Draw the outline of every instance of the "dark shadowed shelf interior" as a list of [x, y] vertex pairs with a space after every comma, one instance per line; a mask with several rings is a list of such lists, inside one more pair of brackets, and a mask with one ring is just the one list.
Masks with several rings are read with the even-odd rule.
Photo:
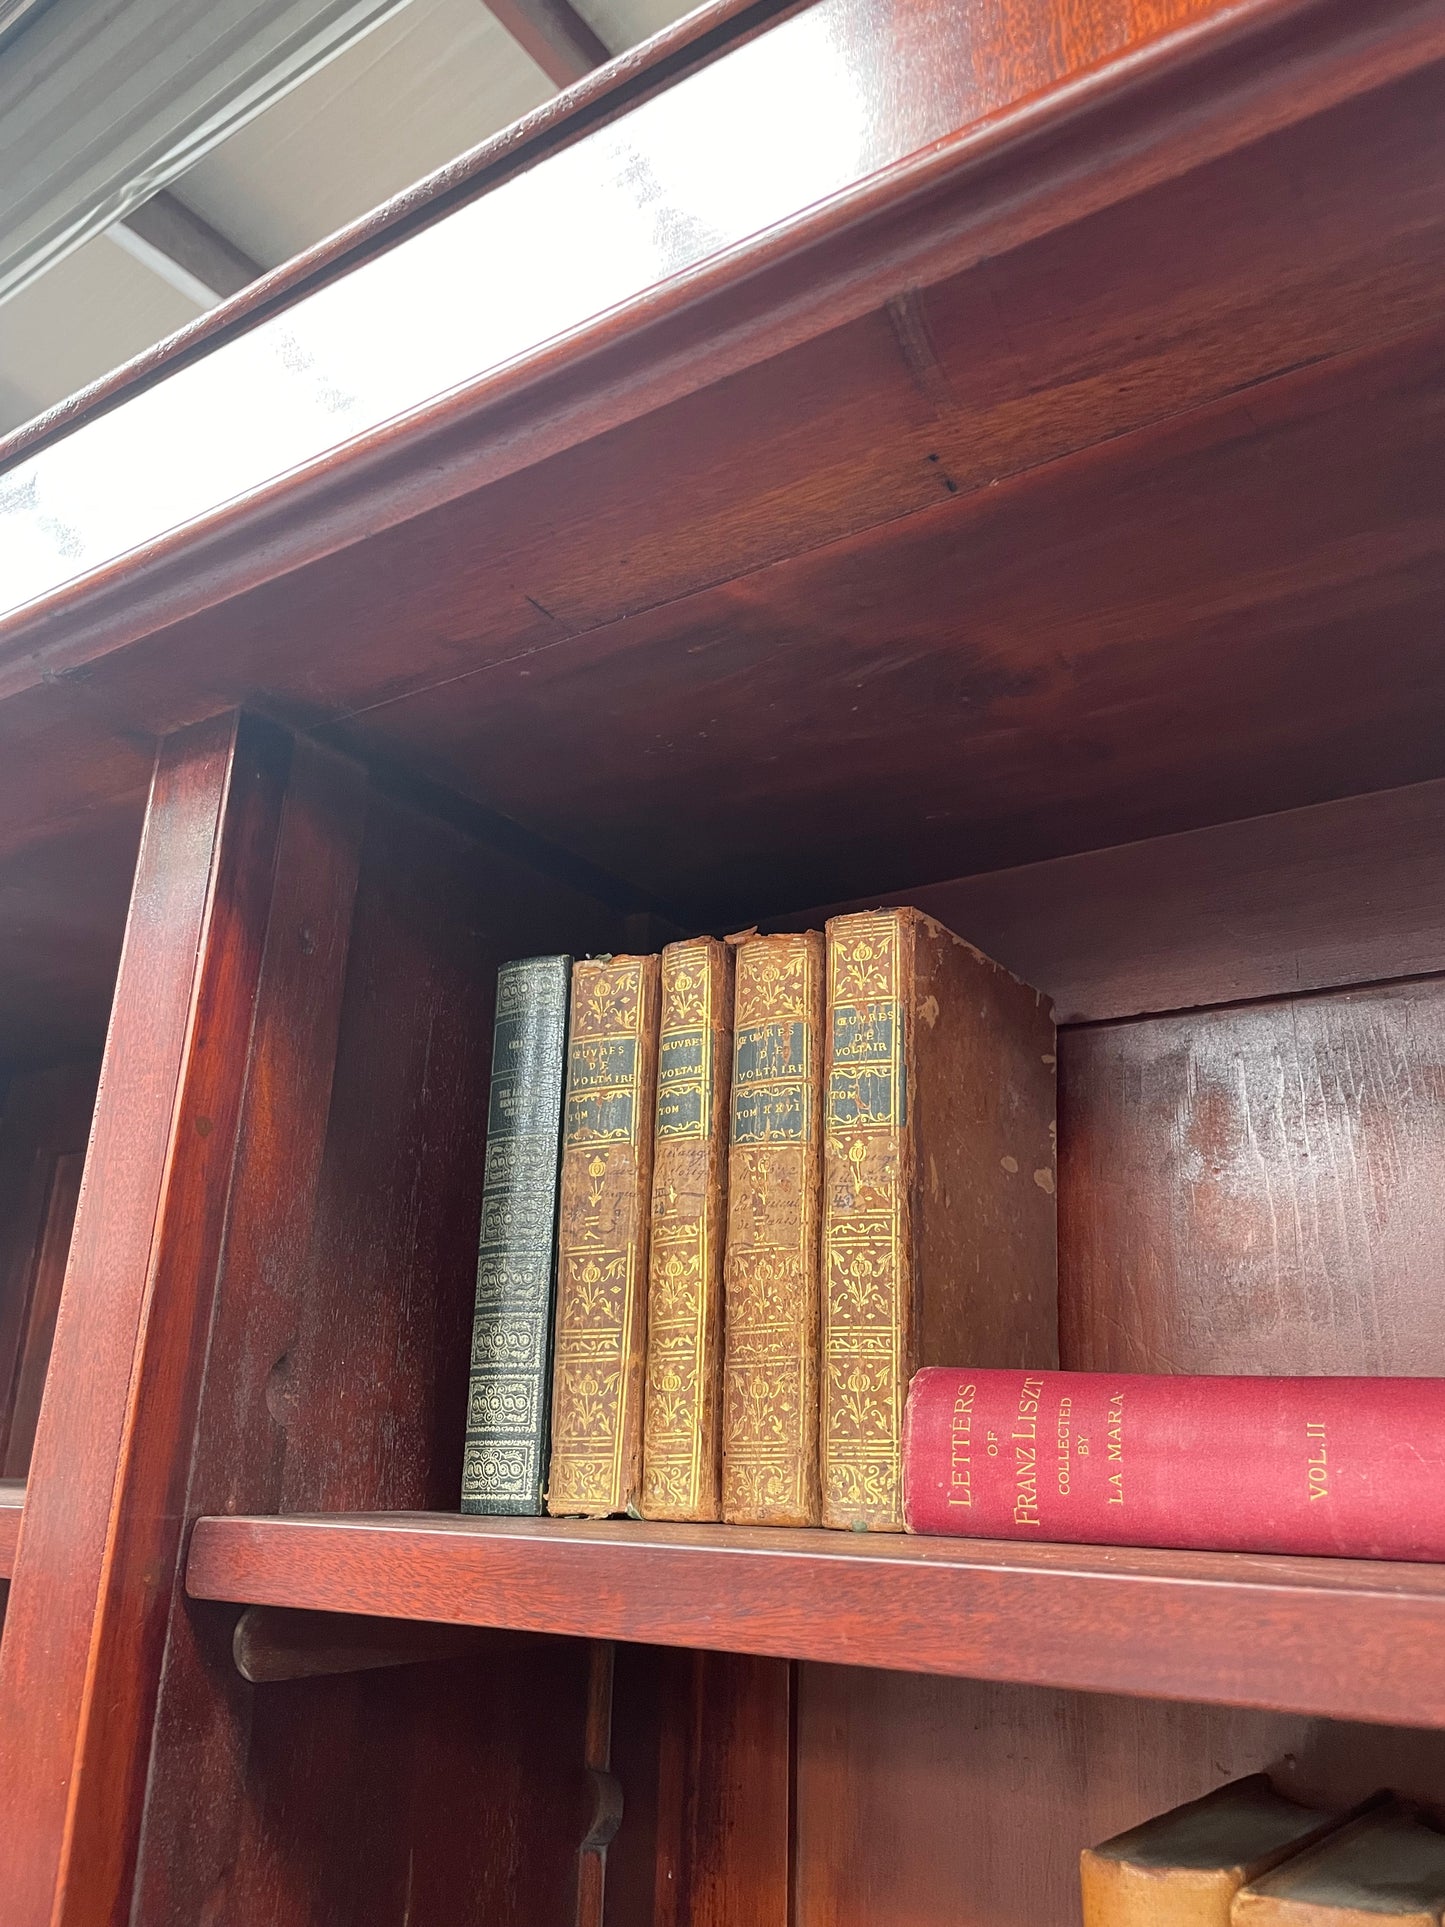
[[24, 1481], [0, 1480], [0, 1580], [8, 1580], [12, 1569], [24, 1499]]
[[1084, 1370], [1445, 1375], [1445, 654], [1445, 17], [1435, 0], [722, 1], [0, 448], [0, 1889], [5, 1927], [931, 1927], [1072, 1922], [1079, 1848], [1260, 1768], [1300, 1799], [1344, 1803], [1390, 1783], [1445, 1813], [1445, 1568], [644, 1525], [474, 1521], [457, 1514], [496, 966], [517, 955], [654, 949], [677, 935], [811, 924], [833, 907], [916, 902], [1050, 995], [1058, 1012], [1060, 1362]]

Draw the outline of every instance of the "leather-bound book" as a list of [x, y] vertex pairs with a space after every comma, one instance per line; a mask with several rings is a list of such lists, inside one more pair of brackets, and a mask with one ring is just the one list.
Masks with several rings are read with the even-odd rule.
[[709, 937], [667, 945], [661, 959], [661, 1009], [651, 1217], [642, 1511], [646, 1518], [708, 1521], [720, 1518], [724, 1224], [733, 1012], [733, 953], [727, 945]]
[[731, 1523], [810, 1525], [819, 1519], [817, 1416], [819, 1292], [820, 1122], [824, 947], [821, 932], [737, 939], [726, 1256], [723, 1517]]
[[1231, 1904], [1241, 1887], [1341, 1826], [1341, 1815], [1304, 1808], [1278, 1794], [1263, 1773], [1221, 1787], [1082, 1853], [1080, 1867], [1084, 1927], [1229, 1927]]
[[559, 1223], [552, 1440], [547, 1506], [551, 1514], [601, 1517], [635, 1509], [641, 1483], [648, 1239], [658, 1032], [659, 957], [620, 956], [577, 962], [573, 970]]
[[1053, 1365], [1057, 1360], [1057, 1256], [1055, 1197], [1055, 1032], [1048, 1000], [937, 923], [911, 908], [839, 917], [827, 923], [827, 1040], [825, 1104], [821, 1429], [823, 1524], [842, 1529], [903, 1530], [901, 1453], [904, 1407], [911, 1375], [924, 1364]]
[[1391, 1799], [1237, 1893], [1231, 1912], [1232, 1927], [1439, 1927], [1445, 1915], [1445, 1834], [1401, 1802]]
[[572, 959], [565, 956], [544, 956], [507, 963], [499, 969], [462, 1489], [464, 1513], [537, 1515], [542, 1512], [551, 1368], [557, 1209], [568, 1002]]
[[905, 1430], [905, 1500], [910, 1531], [990, 1538], [1403, 1560], [1445, 1561], [1445, 1444], [1439, 1380], [1424, 1378], [1215, 1376], [973, 1370], [954, 1367], [921, 1370], [910, 1389]]

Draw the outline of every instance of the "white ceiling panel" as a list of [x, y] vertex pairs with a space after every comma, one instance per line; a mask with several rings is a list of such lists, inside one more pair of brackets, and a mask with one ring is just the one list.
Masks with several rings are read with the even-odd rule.
[[103, 234], [82, 246], [0, 306], [0, 409], [9, 409], [0, 431], [17, 425], [194, 319], [203, 306], [184, 297]]
[[32, 10], [0, 49], [0, 298], [20, 287], [164, 186], [228, 131], [369, 28], [402, 0], [53, 0]]
[[177, 197], [256, 260], [274, 266], [386, 200], [549, 98], [556, 89], [478, 0], [412, 0], [409, 6], [212, 151], [172, 188]]
[[676, 0], [571, 0], [576, 10], [609, 47], [619, 51], [637, 44], [653, 35], [694, 9], [690, 4], [679, 5]]

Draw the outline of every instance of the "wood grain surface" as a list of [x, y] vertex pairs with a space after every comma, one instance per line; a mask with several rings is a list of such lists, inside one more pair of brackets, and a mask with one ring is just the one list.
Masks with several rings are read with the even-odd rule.
[[624, 1798], [635, 1801], [650, 1825], [614, 1852], [609, 1927], [789, 1927], [793, 1828], [792, 1745], [794, 1670], [785, 1660], [712, 1652], [645, 1648], [619, 1675], [625, 1693], [614, 1709], [616, 1759], [623, 1770]]
[[[1380, 92], [1395, 64], [1418, 68], [1436, 10], [1271, 3], [1230, 9], [1227, 31], [1266, 35], [1196, 71], [1199, 94], [1158, 114], [1185, 172], [1111, 185], [1101, 209], [1078, 186], [1130, 146], [1124, 120], [1065, 161], [1087, 118], [1051, 130], [1050, 160], [1074, 183], [1045, 225], [992, 236], [972, 264], [885, 273], [852, 319], [815, 318], [795, 341], [790, 316], [819, 279], [799, 257], [771, 310], [775, 325], [731, 362], [731, 315], [700, 323], [689, 393], [619, 402], [625, 374], [600, 343], [586, 375], [611, 408], [584, 423], [573, 370], [548, 404], [570, 445], [553, 457], [510, 416], [476, 431], [513, 468], [489, 484], [474, 461], [447, 502], [427, 511], [406, 490], [443, 465], [400, 453], [351, 520], [363, 464], [336, 463], [311, 512], [289, 503], [273, 529], [216, 530], [183, 564], [148, 556], [95, 580], [96, 606], [10, 639], [0, 849], [34, 836], [61, 810], [135, 808], [137, 745], [256, 693], [367, 757], [402, 759], [612, 873], [692, 927], [732, 927], [767, 909], [879, 891], [1441, 773], [1439, 668], [1422, 645], [1438, 598], [1440, 73], [1432, 66]], [[1179, 10], [1081, 7], [1067, 32], [1042, 5], [991, 11], [983, 25], [1005, 89], [1063, 72], [1084, 50], [1179, 23]], [[929, 36], [963, 31], [928, 8], [902, 9], [876, 71], [895, 74], [878, 112], [892, 113], [917, 62], [920, 100], [952, 69]], [[839, 766], [870, 783], [870, 830], [838, 852]], [[849, 70], [864, 71], [871, 14], [843, 35]], [[988, 178], [1013, 208], [1023, 184], [994, 154]], [[1274, 136], [1252, 89], [1273, 89], [1290, 127]], [[733, 808], [721, 819], [690, 802], [725, 779]], [[303, 566], [280, 545], [310, 528], [323, 553]], [[785, 722], [803, 701], [818, 735], [795, 747]], [[900, 247], [914, 233], [891, 201], [878, 229]], [[785, 864], [769, 839], [780, 808], [796, 826]], [[1327, 108], [1319, 61], [1358, 99]], [[974, 178], [954, 209], [976, 219], [987, 198]], [[1201, 130], [1216, 109], [1230, 118], [1222, 152]], [[1133, 59], [1105, 78], [1131, 89], [1144, 69]], [[649, 334], [647, 370], [668, 359]]]
[[1439, 1568], [1356, 1562], [1015, 1545], [711, 1526], [494, 1521], [435, 1516], [367, 1515], [361, 1517], [211, 1518], [196, 1526], [186, 1581], [194, 1597], [432, 1619], [871, 1666], [1304, 1711], [1344, 1718], [1445, 1724], [1445, 1675], [1436, 1656], [1445, 1622], [1445, 1574]]
[[1445, 979], [1429, 979], [1069, 1031], [1061, 1036], [1060, 1359], [1070, 1369], [1129, 1371], [1445, 1375], [1445, 1308], [1439, 1288], [1445, 1148]]
[[205, 1342], [196, 1282], [215, 1260], [260, 940], [256, 920], [271, 868], [285, 755], [270, 735], [239, 736], [233, 719], [220, 719], [173, 743], [157, 764], [91, 1140], [92, 1179], [81, 1197], [56, 1329], [49, 1394], [41, 1409], [0, 1658], [0, 1794], [8, 1819], [0, 1844], [0, 1887], [15, 1927], [110, 1919], [120, 1905], [134, 1851], [166, 1601], [181, 1534], [170, 1491], [189, 1450], [196, 1350]]
[[[1223, 1004], [1445, 971], [1445, 782], [1434, 781], [884, 895], [915, 903], [1053, 998], [1059, 1023], [1078, 1023]], [[858, 904], [809, 909], [801, 920], [814, 922]]]
[[911, 1927], [948, 1927], [959, 1920], [1036, 1923], [1038, 1927], [1078, 1927], [1078, 1851], [1232, 1778], [1266, 1769], [1282, 1791], [1315, 1806], [1348, 1805], [1391, 1783], [1438, 1811], [1445, 1796], [1445, 1734], [1353, 1725], [1254, 1712], [808, 1665], [799, 1669], [796, 1918], [809, 1926], [874, 1927], [879, 1921], [907, 1921]]

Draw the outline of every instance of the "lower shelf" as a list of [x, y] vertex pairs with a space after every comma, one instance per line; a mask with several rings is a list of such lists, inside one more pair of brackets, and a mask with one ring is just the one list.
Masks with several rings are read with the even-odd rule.
[[0, 1481], [0, 1581], [7, 1581], [12, 1575], [26, 1488], [23, 1481]]
[[706, 1526], [477, 1519], [444, 1513], [204, 1518], [194, 1528], [186, 1584], [197, 1598], [690, 1647], [1417, 1725], [1445, 1725], [1445, 1568], [1302, 1558], [1070, 1547]]

